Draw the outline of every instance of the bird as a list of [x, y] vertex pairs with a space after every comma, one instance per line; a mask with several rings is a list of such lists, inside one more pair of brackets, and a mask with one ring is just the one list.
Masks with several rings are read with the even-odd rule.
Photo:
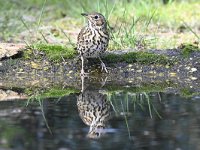
[[108, 100], [107, 101], [107, 96], [101, 93], [97, 90], [91, 89], [87, 89], [80, 93], [80, 94], [77, 98], [77, 105], [79, 113], [79, 115], [82, 120], [86, 125], [90, 126], [89, 131], [87, 135], [88, 138], [97, 139], [98, 139], [106, 134], [106, 125], [111, 116], [110, 104]]
[[87, 25], [81, 29], [80, 33], [78, 34], [77, 43], [77, 49], [79, 54], [81, 58], [82, 63], [81, 72], [81, 76], [83, 76], [87, 74], [84, 70], [84, 60], [88, 58], [99, 58], [99, 59], [101, 63], [101, 69], [108, 73], [108, 71], [105, 65], [100, 57], [106, 50], [108, 46], [109, 42], [109, 33], [107, 27], [107, 22], [105, 18], [102, 14], [95, 12], [91, 12], [93, 13], [81, 13], [81, 15], [85, 17], [87, 20]]

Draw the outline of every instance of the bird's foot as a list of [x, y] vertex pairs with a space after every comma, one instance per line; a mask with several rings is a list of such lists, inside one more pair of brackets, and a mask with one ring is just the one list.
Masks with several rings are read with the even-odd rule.
[[101, 87], [101, 88], [106, 84], [107, 80], [108, 77], [106, 76], [103, 80], [102, 78]]
[[89, 73], [84, 72], [84, 70], [81, 70], [80, 76], [83, 77], [87, 77]]
[[108, 72], [108, 71], [104, 63], [102, 61], [101, 64], [101, 71], [103, 71], [104, 70], [107, 74]]

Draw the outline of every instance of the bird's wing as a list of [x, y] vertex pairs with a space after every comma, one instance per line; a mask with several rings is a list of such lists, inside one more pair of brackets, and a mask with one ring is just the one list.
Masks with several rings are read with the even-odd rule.
[[83, 35], [85, 34], [86, 28], [85, 26], [84, 29], [83, 27], [78, 35], [77, 43], [78, 43], [83, 40]]

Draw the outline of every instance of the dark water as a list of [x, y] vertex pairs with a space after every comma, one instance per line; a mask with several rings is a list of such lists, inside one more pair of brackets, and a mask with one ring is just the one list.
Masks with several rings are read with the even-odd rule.
[[196, 96], [192, 98], [184, 98], [178, 95], [162, 93], [133, 93], [121, 91], [110, 93], [104, 91], [92, 90], [87, 90], [82, 93], [74, 94], [59, 98], [51, 98], [38, 101], [29, 102], [27, 106], [27, 100], [9, 101], [1, 102], [0, 109], [0, 149], [12, 149], [21, 150], [26, 149], [31, 150], [56, 149], [60, 150], [81, 149], [126, 149], [162, 149], [166, 150], [171, 149], [179, 150], [200, 149], [200, 97]]

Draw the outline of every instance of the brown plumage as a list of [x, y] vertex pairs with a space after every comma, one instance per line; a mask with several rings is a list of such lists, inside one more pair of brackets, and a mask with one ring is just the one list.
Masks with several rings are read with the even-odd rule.
[[84, 90], [77, 98], [77, 103], [79, 114], [79, 115], [84, 123], [90, 127], [87, 137], [92, 138], [99, 138], [105, 134], [105, 132], [106, 124], [110, 117], [110, 104], [108, 100], [107, 99], [106, 95], [104, 95], [98, 91], [92, 90]]
[[108, 46], [109, 40], [109, 34], [107, 29], [107, 25], [105, 17], [102, 14], [98, 13], [82, 13], [81, 15], [85, 16], [87, 18], [88, 22], [87, 26], [83, 27], [78, 36], [77, 43], [77, 49], [81, 57], [82, 63], [81, 75], [85, 76], [83, 75], [85, 74], [84, 69], [84, 59], [87, 58], [99, 58], [99, 59], [101, 62], [102, 70], [105, 70], [106, 74], [108, 72], [105, 65], [102, 61], [100, 57], [102, 53], [104, 53]]

